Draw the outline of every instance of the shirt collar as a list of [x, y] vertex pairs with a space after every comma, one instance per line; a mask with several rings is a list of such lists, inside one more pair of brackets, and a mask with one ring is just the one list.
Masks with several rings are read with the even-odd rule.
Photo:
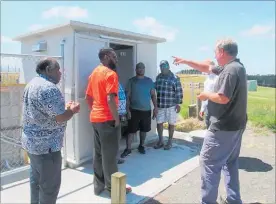
[[44, 78], [46, 80], [51, 82], [55, 84], [55, 81], [49, 77], [43, 74], [39, 74], [39, 77]]

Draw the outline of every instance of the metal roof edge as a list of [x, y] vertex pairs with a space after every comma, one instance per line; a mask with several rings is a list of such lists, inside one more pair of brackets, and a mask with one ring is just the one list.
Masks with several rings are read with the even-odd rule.
[[84, 28], [89, 30], [104, 31], [109, 33], [113, 33], [120, 34], [122, 35], [135, 37], [141, 39], [148, 41], [152, 41], [156, 43], [162, 43], [168, 41], [164, 38], [162, 38], [133, 32], [114, 28], [108, 27], [105, 26], [92, 24], [78, 21], [71, 20], [65, 23], [49, 26], [46, 27], [41, 29], [23, 34], [12, 38], [13, 41], [21, 41], [25, 39], [33, 37], [33, 36], [42, 34], [53, 30], [71, 26], [74, 29], [80, 28]]
[[24, 34], [17, 36], [11, 39], [14, 41], [21, 41], [27, 38], [34, 37], [32, 36], [38, 35], [43, 33], [48, 32], [52, 30], [63, 28], [71, 25], [70, 21], [62, 24], [58, 24], [45, 27], [34, 31], [28, 32]]

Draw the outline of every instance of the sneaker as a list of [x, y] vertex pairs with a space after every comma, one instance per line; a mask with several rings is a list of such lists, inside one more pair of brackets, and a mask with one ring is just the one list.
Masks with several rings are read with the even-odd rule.
[[121, 158], [124, 158], [130, 155], [131, 154], [131, 150], [127, 149], [126, 148], [122, 154], [121, 153]]
[[140, 145], [139, 144], [138, 150], [141, 154], [145, 154], [145, 150], [144, 146]]

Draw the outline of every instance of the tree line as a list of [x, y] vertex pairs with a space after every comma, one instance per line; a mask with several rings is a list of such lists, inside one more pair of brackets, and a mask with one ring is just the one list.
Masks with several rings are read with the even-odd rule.
[[272, 74], [268, 74], [270, 75], [247, 75], [247, 79], [250, 80], [257, 80], [257, 82], [258, 86], [271, 87], [276, 88], [276, 76]]
[[[258, 86], [271, 87], [276, 88], [276, 78], [275, 74], [261, 75], [257, 74], [259, 75], [247, 75], [247, 79], [250, 80], [257, 80], [257, 82]], [[203, 74], [199, 71], [194, 69], [186, 69], [184, 70], [178, 71], [176, 74], [196, 75]]]

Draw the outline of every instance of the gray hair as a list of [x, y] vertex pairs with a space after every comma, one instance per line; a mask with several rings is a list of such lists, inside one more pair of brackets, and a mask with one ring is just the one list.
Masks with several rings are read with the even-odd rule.
[[216, 44], [216, 48], [222, 49], [229, 55], [233, 57], [236, 57], [238, 54], [238, 46], [236, 42], [229, 38], [226, 39], [218, 40]]

